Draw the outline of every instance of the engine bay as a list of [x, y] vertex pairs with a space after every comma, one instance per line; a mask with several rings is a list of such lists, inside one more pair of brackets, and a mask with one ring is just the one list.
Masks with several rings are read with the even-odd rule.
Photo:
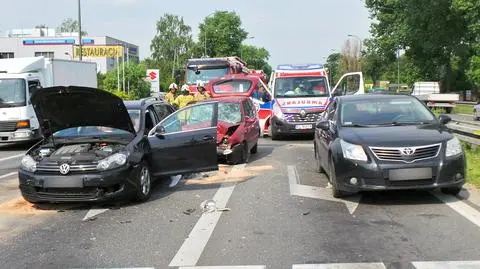
[[77, 144], [49, 145], [45, 145], [41, 146], [33, 151], [30, 155], [37, 161], [48, 159], [50, 161], [63, 161], [68, 160], [87, 161], [91, 161], [100, 160], [113, 154], [118, 152], [123, 149], [125, 145], [117, 143], [98, 142], [96, 143], [81, 143]]

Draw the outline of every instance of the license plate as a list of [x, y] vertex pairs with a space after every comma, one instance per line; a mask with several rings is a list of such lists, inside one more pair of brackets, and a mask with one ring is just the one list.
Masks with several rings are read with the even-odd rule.
[[392, 181], [401, 181], [414, 180], [431, 179], [433, 175], [432, 170], [432, 168], [412, 168], [410, 169], [395, 169], [389, 170], [389, 179]]
[[295, 129], [299, 130], [312, 129], [313, 127], [313, 125], [309, 124], [307, 125], [297, 125], [296, 124]]

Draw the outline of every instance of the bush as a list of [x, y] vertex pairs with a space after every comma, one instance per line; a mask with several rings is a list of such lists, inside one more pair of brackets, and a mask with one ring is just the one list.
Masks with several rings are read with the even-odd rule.
[[137, 99], [135, 95], [131, 93], [127, 93], [123, 91], [119, 90], [116, 90], [112, 91], [108, 91], [119, 97], [123, 99], [124, 100], [133, 100]]

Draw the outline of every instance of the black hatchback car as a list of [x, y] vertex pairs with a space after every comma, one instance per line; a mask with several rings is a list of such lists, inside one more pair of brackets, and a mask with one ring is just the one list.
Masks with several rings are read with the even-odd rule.
[[410, 189], [429, 189], [440, 188], [444, 193], [458, 194], [465, 181], [465, 158], [461, 143], [444, 125], [450, 121], [450, 117], [442, 115], [437, 119], [426, 106], [414, 97], [402, 95], [353, 95], [337, 97], [329, 104], [321, 119], [316, 125], [314, 144], [316, 170], [320, 172], [327, 171], [335, 198], [362, 191]]
[[155, 177], [214, 170], [218, 170], [216, 144], [217, 102], [211, 102], [184, 108], [173, 113], [173, 108], [165, 103], [146, 100], [125, 103], [115, 95], [99, 89], [80, 87], [53, 87], [34, 92], [31, 101], [42, 127], [43, 140], [28, 150], [21, 162], [19, 172], [20, 190], [26, 200], [33, 203], [54, 202], [100, 201], [120, 197], [132, 197], [139, 201], [145, 201], [150, 197], [152, 181]]

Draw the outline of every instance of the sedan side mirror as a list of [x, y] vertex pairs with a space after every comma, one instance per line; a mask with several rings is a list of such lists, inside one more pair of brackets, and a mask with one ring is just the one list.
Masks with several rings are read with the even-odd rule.
[[446, 115], [440, 115], [438, 118], [441, 124], [446, 124], [450, 122], [452, 120], [451, 117], [450, 117]]
[[323, 120], [325, 121], [321, 121], [317, 122], [316, 127], [317, 128], [318, 128], [322, 130], [329, 130], [330, 126], [330, 124], [328, 120]]
[[164, 135], [166, 131], [164, 126], [158, 126], [155, 130], [155, 135], [159, 138], [164, 138]]

